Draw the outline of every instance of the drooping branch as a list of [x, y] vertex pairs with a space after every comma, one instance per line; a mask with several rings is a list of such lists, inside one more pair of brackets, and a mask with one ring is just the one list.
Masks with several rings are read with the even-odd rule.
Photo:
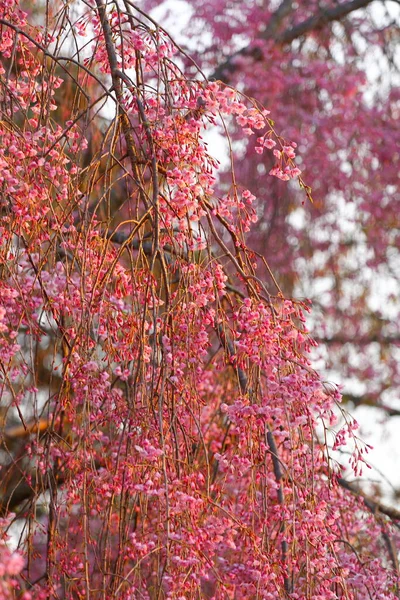
[[[25, 31], [21, 29], [14, 24], [7, 20], [0, 18], [0, 25], [2, 25], [13, 30], [16, 35], [24, 37], [54, 63], [58, 64], [63, 71], [71, 78], [71, 74], [67, 67], [68, 64], [72, 64], [84, 71], [86, 75], [93, 79], [103, 90], [107, 96], [111, 93], [104, 84], [104, 82], [98, 77], [86, 66], [80, 61], [75, 59], [71, 56], [56, 55], [51, 52], [34, 38]], [[89, 97], [80, 85], [80, 90], [86, 98], [89, 101]]]
[[[265, 431], [265, 438], [272, 460], [274, 476], [278, 487], [277, 493], [279, 504], [284, 508], [285, 502], [284, 492], [282, 484], [283, 474], [277, 446], [271, 426], [266, 426]], [[217, 324], [216, 329], [221, 344], [225, 349], [230, 359], [235, 359], [236, 355], [234, 347], [231, 340], [226, 336], [222, 327]], [[248, 391], [248, 379], [246, 374], [240, 367], [236, 367], [241, 393], [245, 395]], [[281, 544], [282, 560], [285, 565], [288, 551], [288, 545], [286, 540], [282, 540]], [[287, 593], [291, 592], [289, 577], [285, 575], [284, 580], [284, 586]], [[282, 534], [285, 529], [285, 523], [282, 519], [281, 528]]]
[[[16, 425], [0, 432], [1, 475], [0, 513], [12, 510], [30, 527], [25, 545], [29, 568], [20, 577], [30, 579], [31, 562], [42, 577], [40, 597], [155, 597], [220, 598], [236, 593], [250, 598], [260, 593], [283, 599], [293, 595], [330, 597], [340, 585], [349, 598], [354, 585], [346, 580], [350, 557], [330, 554], [332, 535], [343, 536], [342, 521], [325, 523], [326, 504], [333, 500], [346, 519], [346, 537], [353, 541], [359, 532], [352, 494], [328, 485], [323, 446], [314, 444], [313, 413], [330, 418], [332, 402], [303, 353], [302, 303], [270, 295], [255, 263], [263, 257], [248, 248], [245, 235], [252, 213], [241, 209], [239, 185], [226, 203], [216, 200], [213, 188], [215, 163], [203, 143], [203, 130], [212, 122], [215, 103], [253, 114], [260, 109], [241, 107], [232, 91], [215, 84], [188, 82], [172, 63], [173, 47], [164, 56], [166, 37], [138, 20], [124, 21], [121, 5], [96, 0], [88, 30], [96, 35], [92, 67], [114, 79], [108, 92], [115, 106], [112, 121], [88, 167], [79, 171], [81, 149], [78, 142], [67, 147], [78, 170], [73, 179], [62, 150], [63, 137], [80, 135], [74, 123], [56, 129], [56, 140], [27, 144], [41, 121], [30, 120], [22, 136], [11, 135], [4, 126], [1, 153], [6, 165], [21, 178], [20, 197], [10, 200], [10, 207], [25, 208], [38, 183], [43, 186], [44, 210], [36, 228], [31, 227], [43, 199], [34, 197], [26, 218], [15, 210], [13, 221], [30, 239], [12, 258], [1, 243], [2, 259], [11, 275], [0, 282], [10, 297], [0, 308], [0, 353], [7, 349], [3, 387], [10, 412], [4, 426], [14, 423], [18, 402], [32, 408], [23, 427]], [[279, 0], [280, 6], [268, 25], [271, 40], [285, 28], [295, 2]], [[33, 177], [23, 180], [26, 162], [44, 148], [55, 170], [33, 165]], [[37, 81], [33, 76], [29, 83], [14, 91], [29, 117]], [[381, 597], [393, 584], [385, 553], [379, 575]], [[379, 514], [375, 522], [379, 540], [381, 523], [392, 529]], [[66, 181], [65, 198], [57, 195], [60, 180]], [[44, 363], [51, 383], [37, 375]], [[49, 388], [46, 410], [42, 409], [43, 387]], [[77, 189], [81, 176], [91, 180], [84, 190]], [[10, 335], [15, 333], [22, 342], [20, 354]], [[363, 566], [363, 550], [355, 571], [356, 576]], [[270, 125], [260, 114], [259, 125]], [[7, 123], [12, 112], [4, 111]]]
[[[131, 165], [133, 175], [138, 183], [140, 180], [137, 169], [137, 158], [135, 148], [135, 142], [133, 138], [131, 125], [128, 117], [123, 107], [123, 90], [121, 72], [118, 67], [118, 60], [112, 39], [113, 33], [107, 15], [105, 6], [101, 0], [96, 0], [96, 3], [104, 36], [112, 82], [117, 101], [118, 112], [121, 120], [123, 133], [126, 143], [127, 151]], [[143, 194], [140, 184], [138, 187], [145, 205], [147, 205], [145, 194]]]

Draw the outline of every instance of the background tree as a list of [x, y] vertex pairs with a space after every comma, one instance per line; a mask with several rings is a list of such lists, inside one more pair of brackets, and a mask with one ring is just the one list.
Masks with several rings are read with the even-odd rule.
[[[254, 165], [271, 159], [271, 189], [277, 179], [300, 187], [299, 210], [309, 194], [296, 162], [296, 143], [276, 133], [268, 112], [261, 104], [231, 87], [205, 79], [161, 27], [131, 2], [55, 3], [35, 15], [24, 12], [14, 0], [1, 0], [1, 168], [0, 389], [3, 424], [1, 446], [1, 532], [18, 540], [18, 552], [0, 544], [0, 598], [266, 598], [398, 598], [397, 511], [359, 492], [331, 456], [328, 437], [336, 450], [352, 440], [351, 468], [360, 475], [368, 448], [355, 436], [356, 423], [342, 410], [344, 427], [334, 429], [341, 398], [335, 387], [323, 383], [310, 365], [309, 351], [313, 343], [304, 327], [307, 304], [283, 295], [263, 254], [246, 246], [246, 234], [257, 229], [256, 185], [244, 187], [237, 177], [233, 161], [216, 192], [216, 163], [204, 140], [205, 133], [219, 126], [234, 129], [232, 141], [239, 153], [255, 144]], [[290, 296], [295, 290], [289, 274], [283, 281]]]

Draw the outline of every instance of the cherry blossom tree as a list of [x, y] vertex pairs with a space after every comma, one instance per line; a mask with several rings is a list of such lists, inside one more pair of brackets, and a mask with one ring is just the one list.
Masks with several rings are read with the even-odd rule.
[[[361, 475], [369, 448], [356, 436], [357, 425], [341, 406], [340, 393], [313, 370], [310, 351], [316, 346], [305, 325], [309, 304], [294, 298], [295, 283], [280, 285], [274, 275], [285, 276], [279, 213], [271, 240], [276, 239], [276, 260], [260, 251], [259, 220], [264, 188], [245, 180], [243, 152], [250, 153], [252, 169], [263, 174], [263, 186], [294, 198], [301, 212], [313, 204], [308, 180], [302, 179], [301, 166], [317, 154], [305, 147], [301, 161], [297, 154], [309, 134], [288, 125], [283, 106], [273, 114], [266, 103], [241, 85], [208, 80], [197, 65], [147, 13], [130, 1], [55, 2], [26, 13], [16, 0], [0, 0], [1, 103], [0, 386], [2, 417], [0, 507], [0, 599], [97, 598], [329, 599], [398, 598], [397, 511], [357, 490], [333, 452], [351, 444], [350, 469]], [[207, 134], [224, 130], [230, 149], [230, 168], [218, 174], [218, 162], [207, 147]], [[261, 64], [262, 43], [221, 66], [221, 78], [236, 71], [237, 58]], [[356, 162], [368, 151], [368, 141], [355, 157]], [[279, 10], [269, 16], [280, 27]], [[290, 70], [282, 61], [281, 74]]]
[[[287, 296], [311, 299], [313, 309], [306, 325], [320, 345], [313, 352], [314, 363], [326, 379], [341, 383], [344, 402], [350, 403], [350, 409], [373, 434], [374, 444], [386, 437], [372, 461], [375, 493], [383, 493], [395, 503], [398, 499], [400, 482], [396, 473], [396, 459], [385, 461], [385, 452], [396, 451], [396, 427], [399, 414], [399, 299], [400, 293], [398, 264], [399, 134], [399, 68], [398, 33], [400, 22], [400, 3], [392, 1], [295, 2], [291, 1], [255, 3], [194, 2], [179, 3], [191, 17], [184, 20], [157, 5], [156, 16], [176, 31], [181, 30], [197, 63], [207, 75], [235, 86], [251, 97], [255, 97], [270, 109], [279, 126], [280, 133], [297, 141], [299, 153], [296, 162], [313, 189], [313, 203], [301, 204], [303, 198], [298, 186], [266, 177], [276, 163], [272, 155], [261, 150], [254, 141], [244, 142], [241, 129], [233, 130], [231, 147], [237, 160], [236, 182], [255, 191], [258, 223], [250, 232], [251, 246], [265, 257], [280, 287]], [[218, 192], [223, 193], [230, 185], [229, 173], [220, 172]], [[275, 283], [266, 274], [266, 281], [274, 289]], [[383, 433], [381, 424], [386, 424], [388, 436]]]
[[[241, 128], [232, 133], [234, 153], [237, 157], [236, 182], [257, 191], [258, 229], [252, 232], [252, 245], [266, 257], [277, 281], [287, 295], [312, 299], [313, 304], [312, 329], [329, 371], [346, 383], [347, 397], [355, 403], [374, 404], [389, 414], [399, 414], [399, 240], [399, 67], [398, 34], [400, 22], [399, 2], [392, 0], [356, 0], [236, 2], [221, 0], [187, 0], [191, 13], [183, 30], [197, 63], [209, 77], [226, 82], [266, 105], [272, 112], [281, 134], [297, 142], [300, 150], [297, 164], [312, 187], [314, 203], [302, 205], [298, 186], [272, 181], [266, 176], [276, 162], [269, 152], [260, 160], [256, 143], [244, 143]], [[230, 176], [220, 178], [223, 191], [230, 186]], [[183, 28], [175, 14], [168, 17], [175, 27]], [[158, 15], [166, 14], [158, 6]]]

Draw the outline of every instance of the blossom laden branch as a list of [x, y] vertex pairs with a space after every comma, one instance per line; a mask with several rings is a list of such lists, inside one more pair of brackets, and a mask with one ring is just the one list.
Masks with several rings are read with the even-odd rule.
[[[220, 118], [235, 121], [247, 137], [258, 131], [256, 155], [270, 149], [278, 164], [269, 172], [285, 182], [299, 175], [294, 165], [295, 147], [276, 134], [267, 110], [225, 85], [184, 77], [174, 57], [179, 50], [161, 28], [151, 25], [133, 3], [117, 4], [97, 0], [91, 7], [79, 0], [46, 12], [46, 31], [55, 30], [54, 39], [27, 25], [25, 12], [13, 11], [17, 29], [26, 30], [46, 49], [65, 36], [57, 23], [66, 23], [79, 48], [91, 48], [85, 67], [96, 72], [104, 83], [111, 77], [114, 112], [100, 124], [92, 102], [86, 118], [99, 137], [95, 151], [83, 162], [87, 130], [81, 121], [80, 102], [105, 93], [84, 70], [70, 83], [77, 101], [66, 107], [54, 92], [66, 84], [58, 76], [57, 60], [43, 68], [43, 53], [31, 50], [30, 41], [8, 27], [0, 43], [3, 58], [14, 62], [8, 80], [2, 76], [0, 175], [7, 208], [1, 215], [0, 340], [1, 396], [6, 405], [6, 422], [1, 451], [3, 485], [1, 503], [4, 514], [13, 507], [27, 530], [27, 545], [20, 544], [28, 563], [14, 584], [24, 594], [24, 579], [33, 582], [29, 592], [33, 597], [132, 598], [141, 597], [246, 598], [263, 594], [267, 600], [297, 596], [333, 598], [339, 588], [347, 597], [364, 598], [370, 587], [389, 598], [394, 575], [382, 556], [360, 576], [363, 548], [355, 559], [348, 544], [377, 545], [379, 527], [367, 509], [368, 529], [354, 516], [361, 511], [352, 495], [330, 484], [326, 445], [315, 435], [320, 421], [334, 427], [334, 402], [310, 364], [303, 303], [285, 298], [275, 281], [277, 296], [270, 294], [259, 270], [269, 267], [247, 244], [247, 235], [257, 220], [253, 193], [237, 184], [233, 172], [231, 189], [224, 195], [216, 191], [216, 162], [203, 139]], [[337, 433], [336, 446], [343, 444], [356, 425], [349, 423], [346, 432]], [[1, 19], [10, 20], [10, 2], [0, 0]], [[333, 543], [344, 536], [349, 539], [338, 552]], [[77, 6], [78, 19], [71, 23], [71, 6]], [[290, 4], [284, 1], [280, 20]]]

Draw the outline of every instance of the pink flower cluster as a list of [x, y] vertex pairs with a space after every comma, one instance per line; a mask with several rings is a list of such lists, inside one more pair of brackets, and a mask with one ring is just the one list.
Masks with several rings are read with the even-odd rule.
[[[63, 111], [54, 93], [61, 82], [29, 41], [9, 27], [0, 47], [7, 59], [15, 44], [15, 55], [29, 65], [11, 75], [2, 106], [0, 162], [6, 208], [0, 215], [3, 238], [0, 244], [0, 322], [1, 396], [12, 418], [24, 424], [21, 447], [6, 469], [18, 475], [10, 497], [21, 483], [27, 488], [27, 509], [16, 506], [28, 532], [20, 554], [0, 545], [0, 589], [7, 600], [24, 580], [31, 586], [22, 598], [103, 598], [234, 599], [261, 598], [265, 600], [314, 598], [360, 600], [368, 596], [394, 598], [395, 574], [381, 545], [380, 524], [357, 500], [340, 488], [318, 426], [330, 431], [338, 392], [329, 393], [311, 367], [309, 353], [312, 344], [305, 326], [305, 304], [268, 291], [260, 273], [269, 266], [247, 247], [245, 234], [257, 219], [256, 198], [248, 187], [238, 185], [232, 172], [229, 190], [215, 197], [217, 161], [209, 154], [204, 132], [223, 118], [238, 124], [246, 136], [260, 130], [259, 148], [268, 148], [277, 163], [271, 173], [284, 180], [296, 177], [295, 144], [283, 142], [274, 132], [267, 112], [222, 84], [184, 78], [174, 59], [176, 48], [161, 28], [151, 29], [138, 11], [135, 18], [100, 0], [86, 7], [74, 27], [94, 53], [85, 62], [85, 76], [71, 82], [82, 103], [91, 97], [102, 101], [109, 75], [113, 76], [113, 90], [105, 95], [120, 103], [109, 127], [95, 115], [87, 132], [102, 139], [85, 168], [83, 121], [74, 110]], [[350, 439], [356, 443], [353, 466], [357, 468], [365, 451], [356, 438], [354, 421], [336, 434], [336, 448]], [[53, 40], [29, 28], [31, 39], [47, 45], [48, 60], [60, 34], [56, 20]], [[24, 21], [10, 13], [10, 3], [0, 0], [1, 13], [25, 27]], [[57, 104], [58, 125], [50, 115]], [[66, 8], [56, 4], [69, 24]]]

